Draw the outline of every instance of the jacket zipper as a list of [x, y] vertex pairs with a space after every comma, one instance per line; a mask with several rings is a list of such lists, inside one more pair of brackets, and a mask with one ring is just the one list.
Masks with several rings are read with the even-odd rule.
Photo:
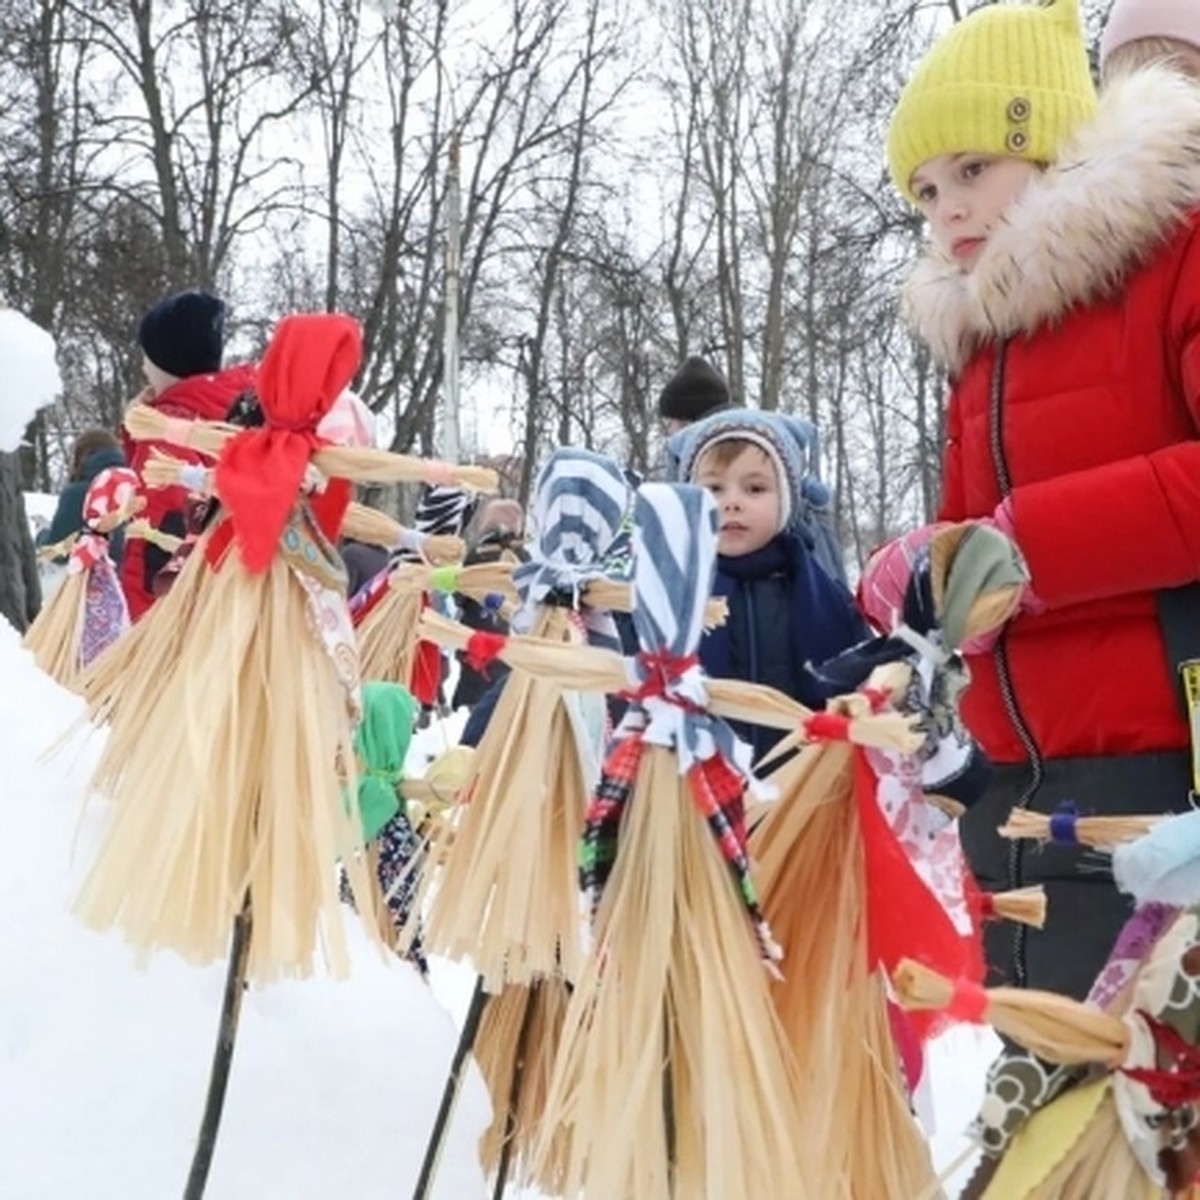
[[[1044, 779], [1044, 758], [1017, 702], [1007, 651], [1007, 630], [998, 637], [993, 653], [1004, 708], [1028, 759], [1031, 770], [1030, 782], [1013, 807], [1027, 809]], [[1008, 342], [1003, 339], [998, 345], [991, 380], [989, 433], [993, 463], [1002, 497], [1007, 498], [1012, 492], [1012, 483], [1003, 443], [1003, 409]], [[1027, 927], [1019, 922], [1015, 928], [1012, 970], [1012, 978], [1016, 986], [1023, 987], [1027, 982], [1026, 951]], [[1007, 849], [1008, 887], [1014, 889], [1023, 885], [1024, 841], [1012, 840]]]

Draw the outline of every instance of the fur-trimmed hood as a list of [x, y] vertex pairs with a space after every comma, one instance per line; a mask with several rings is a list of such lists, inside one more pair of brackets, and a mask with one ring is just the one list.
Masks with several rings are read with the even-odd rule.
[[1055, 163], [1031, 183], [990, 236], [970, 273], [965, 273], [943, 252], [931, 247], [918, 264], [903, 290], [906, 316], [942, 366], [956, 373], [979, 346], [1056, 321], [1075, 305], [1109, 299], [1200, 203], [1200, 86], [1165, 68], [1148, 68], [1114, 82], [1103, 95], [1097, 117], [1078, 130]]

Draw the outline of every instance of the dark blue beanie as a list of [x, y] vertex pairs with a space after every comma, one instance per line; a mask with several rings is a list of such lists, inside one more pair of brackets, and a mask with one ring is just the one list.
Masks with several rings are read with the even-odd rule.
[[188, 289], [163, 299], [146, 312], [139, 326], [138, 342], [149, 361], [168, 374], [180, 378], [215, 372], [222, 367], [225, 303], [210, 293]]

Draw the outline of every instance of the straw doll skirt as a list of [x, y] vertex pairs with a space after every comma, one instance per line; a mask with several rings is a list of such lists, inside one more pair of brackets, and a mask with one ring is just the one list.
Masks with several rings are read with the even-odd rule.
[[[1047, 922], [1042, 931], [1008, 922], [989, 922], [985, 936], [990, 985], [1021, 985], [1084, 998], [1105, 963], [1116, 936], [1134, 909], [1132, 899], [1116, 891], [1107, 856], [1088, 848], [1006, 841], [995, 832], [1028, 791], [1033, 779], [1028, 764], [997, 766], [986, 794], [961, 818], [961, 839], [969, 862], [982, 887], [992, 891], [1042, 884], [1047, 893]], [[1027, 806], [1030, 811], [1048, 814], [1065, 801], [1075, 802], [1082, 816], [1113, 816], [1187, 811], [1190, 784], [1188, 757], [1183, 751], [1130, 755], [1046, 759], [1043, 779]]]

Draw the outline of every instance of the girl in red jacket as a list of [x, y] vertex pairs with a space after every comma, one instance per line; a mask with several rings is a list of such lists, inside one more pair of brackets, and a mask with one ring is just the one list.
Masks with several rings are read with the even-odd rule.
[[[1014, 805], [1049, 814], [1072, 802], [1085, 814], [1166, 812], [1186, 807], [1191, 787], [1187, 725], [1159, 614], [1200, 571], [1200, 88], [1176, 72], [1153, 66], [1114, 82], [1098, 103], [1090, 80], [1077, 0], [1054, 0], [1040, 6], [991, 6], [975, 11], [938, 41], [900, 97], [887, 140], [893, 182], [929, 221], [932, 245], [907, 284], [906, 301], [914, 327], [951, 379], [940, 520], [992, 520], [1014, 538], [1031, 568], [1032, 593], [994, 645], [967, 656], [973, 679], [963, 716], [996, 765], [990, 789], [962, 820], [963, 843], [984, 887], [995, 890], [1043, 882], [1050, 902], [1045, 931], [995, 927], [988, 948], [996, 981], [1084, 995], [1130, 910], [1103, 865], [1073, 846], [1001, 842], [996, 831]], [[868, 569], [862, 597], [873, 620], [889, 623], [881, 562]], [[1070, 838], [1071, 818], [1065, 808], [1055, 826], [1062, 841]]]

